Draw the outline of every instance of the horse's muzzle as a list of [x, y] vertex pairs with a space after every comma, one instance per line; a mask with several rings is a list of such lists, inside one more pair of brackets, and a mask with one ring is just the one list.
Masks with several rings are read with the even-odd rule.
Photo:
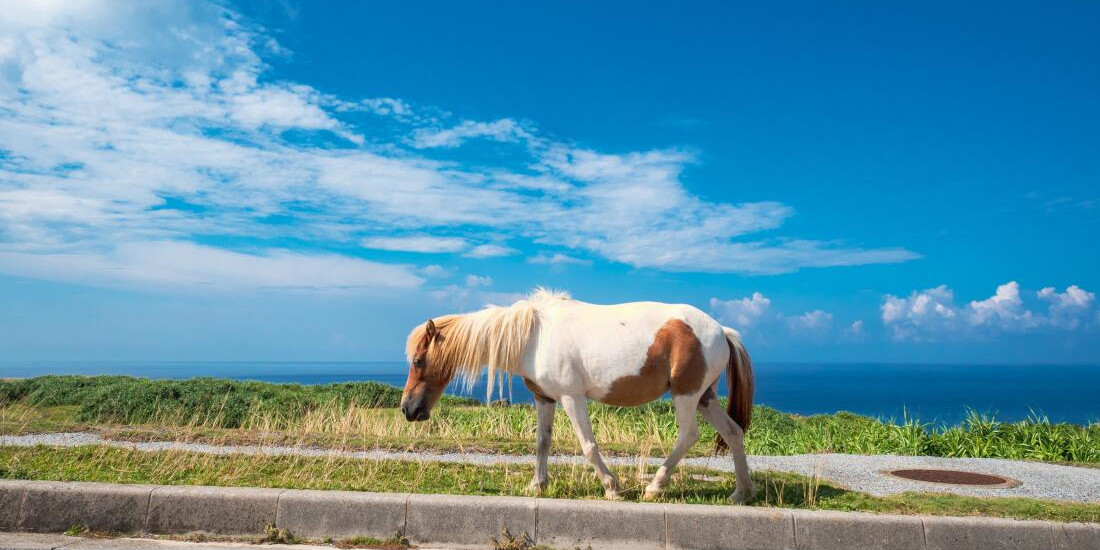
[[428, 419], [430, 415], [429, 411], [419, 403], [414, 405], [408, 402], [401, 405], [401, 410], [408, 421], [423, 421]]

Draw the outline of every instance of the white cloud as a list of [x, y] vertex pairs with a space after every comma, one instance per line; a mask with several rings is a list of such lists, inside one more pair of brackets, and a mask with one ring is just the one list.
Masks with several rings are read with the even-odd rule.
[[823, 333], [827, 332], [832, 328], [833, 318], [832, 314], [819, 309], [797, 316], [785, 318], [788, 325], [792, 331], [810, 333]]
[[[500, 235], [571, 249], [634, 266], [673, 271], [776, 273], [807, 267], [905, 261], [917, 255], [902, 249], [867, 249], [830, 241], [751, 239], [754, 232], [777, 229], [794, 212], [778, 202], [714, 203], [689, 193], [681, 181], [682, 169], [695, 159], [689, 151], [669, 150], [608, 154], [541, 137], [534, 126], [507, 118], [489, 122], [463, 121], [448, 127], [449, 115], [427, 116], [397, 98], [343, 99], [301, 83], [272, 81], [264, 57], [286, 55], [277, 42], [219, 3], [195, 1], [130, 2], [69, 0], [5, 4], [0, 29], [0, 252], [5, 254], [0, 270], [27, 272], [29, 263], [100, 257], [141, 267], [139, 259], [110, 252], [151, 242], [185, 242], [201, 236], [256, 243], [294, 239], [307, 251], [360, 243], [377, 248], [462, 253], [477, 258], [513, 255], [519, 251], [496, 242]], [[525, 145], [500, 166], [477, 166], [429, 158], [430, 148], [454, 147], [474, 137]], [[399, 134], [383, 144], [340, 116], [363, 111], [392, 118]], [[259, 245], [247, 252], [224, 249], [226, 253], [316, 267], [315, 255]], [[104, 284], [104, 276], [78, 269], [91, 284]], [[43, 277], [62, 277], [61, 270], [41, 270]], [[451, 237], [418, 238], [438, 232]], [[427, 150], [409, 150], [408, 142]]]
[[881, 309], [883, 322], [894, 340], [926, 341], [953, 340], [1009, 333], [1020, 333], [1056, 329], [1075, 329], [1087, 325], [1091, 320], [1093, 295], [1074, 285], [1059, 295], [1053, 288], [1043, 288], [1035, 297], [1052, 302], [1046, 315], [1027, 308], [1021, 295], [1019, 283], [1012, 281], [998, 286], [991, 298], [973, 301], [962, 307], [955, 305], [953, 292], [944, 285], [930, 289], [912, 292], [908, 297], [885, 296]]
[[577, 265], [586, 265], [591, 264], [591, 261], [570, 256], [560, 253], [549, 254], [543, 253], [538, 254], [538, 255], [528, 258], [528, 262], [533, 264], [560, 265], [572, 264]]
[[[1028, 306], [1018, 282], [1010, 281], [997, 287], [992, 296], [960, 305], [955, 303], [955, 293], [945, 285], [913, 292], [904, 297], [885, 295], [881, 307], [881, 319], [890, 339], [897, 341], [929, 342], [998, 337], [1004, 335], [1057, 331], [1090, 330], [1100, 327], [1100, 310], [1097, 306], [1095, 294], [1074, 285], [1068, 286], [1062, 293], [1049, 286], [1033, 294], [1033, 301], [1046, 303], [1046, 310]], [[727, 300], [711, 298], [709, 303], [712, 314], [722, 323], [738, 328], [753, 327], [751, 333], [761, 342], [781, 334], [793, 338], [805, 338], [821, 341], [834, 337], [847, 342], [863, 342], [869, 337], [864, 320], [856, 320], [845, 326], [835, 327], [835, 316], [828, 311], [816, 309], [797, 315], [789, 315], [774, 308], [772, 300], [758, 291], [747, 297]]]
[[233, 101], [229, 115], [244, 128], [258, 128], [265, 125], [283, 128], [291, 127], [310, 130], [325, 129], [338, 129], [341, 125], [319, 106], [320, 101], [319, 94], [307, 87], [298, 86], [281, 88], [268, 85], [260, 87], [254, 84], [239, 91], [231, 96]]
[[720, 322], [738, 329], [753, 328], [747, 334], [759, 343], [766, 343], [779, 337], [801, 340], [823, 341], [837, 334], [834, 330], [834, 317], [832, 313], [819, 309], [811, 310], [799, 315], [789, 316], [780, 311], [774, 311], [772, 300], [759, 292], [755, 292], [750, 296], [738, 299], [722, 300], [715, 298], [710, 298], [710, 310]]
[[420, 272], [427, 277], [437, 279], [444, 279], [450, 277], [453, 271], [437, 264], [431, 264], [421, 268]]
[[1089, 312], [1093, 309], [1095, 301], [1095, 294], [1084, 290], [1076, 285], [1071, 285], [1062, 293], [1058, 293], [1054, 287], [1044, 287], [1038, 293], [1038, 297], [1043, 300], [1049, 301], [1048, 317], [1051, 324], [1060, 327], [1075, 329], [1085, 323], [1089, 322]]
[[865, 324], [863, 320], [857, 320], [853, 322], [845, 329], [843, 334], [846, 339], [850, 341], [866, 341], [867, 335], [865, 328]]
[[517, 254], [518, 250], [505, 246], [493, 244], [482, 244], [474, 247], [464, 254], [464, 256], [481, 259], [485, 258], [502, 257]]
[[901, 298], [891, 295], [887, 295], [881, 308], [883, 323], [890, 328], [894, 339], [899, 340], [921, 340], [923, 334], [931, 334], [946, 333], [957, 324], [957, 312], [953, 303], [954, 297], [953, 292], [944, 285], [919, 292], [915, 291], [907, 298]]
[[467, 275], [465, 282], [468, 288], [482, 288], [491, 286], [493, 282], [492, 278], [488, 276], [471, 275]]
[[977, 327], [990, 327], [1001, 330], [1018, 331], [1026, 330], [1037, 326], [1040, 322], [1032, 312], [1025, 309], [1019, 291], [1019, 284], [1013, 280], [997, 287], [995, 294], [988, 299], [970, 302], [967, 317], [970, 324]]
[[457, 252], [466, 248], [467, 243], [464, 239], [456, 237], [440, 237], [428, 235], [416, 235], [400, 237], [372, 237], [364, 239], [361, 243], [366, 248], [427, 253]]
[[710, 309], [717, 314], [719, 321], [737, 328], [750, 327], [757, 323], [768, 314], [772, 301], [758, 292], [754, 292], [751, 296], [739, 299], [723, 300], [716, 298], [710, 298]]

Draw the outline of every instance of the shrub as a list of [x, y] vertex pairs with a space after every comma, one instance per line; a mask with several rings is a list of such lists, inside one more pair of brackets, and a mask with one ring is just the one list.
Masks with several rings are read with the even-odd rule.
[[[263, 382], [208, 378], [198, 378], [183, 380], [156, 380], [123, 376], [44, 376], [30, 379], [0, 381], [0, 406], [16, 403], [32, 406], [79, 406], [78, 420], [88, 422], [143, 423], [154, 421], [182, 424], [201, 424], [229, 428], [239, 427], [254, 413], [270, 413], [292, 420], [322, 406], [382, 408], [399, 406], [401, 389], [376, 382], [351, 382], [321, 385], [275, 384]], [[451, 404], [474, 404], [475, 400], [444, 396], [444, 402]]]

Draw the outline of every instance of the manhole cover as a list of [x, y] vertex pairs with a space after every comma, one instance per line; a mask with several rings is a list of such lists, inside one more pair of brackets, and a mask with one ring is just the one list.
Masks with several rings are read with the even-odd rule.
[[962, 471], [930, 469], [902, 469], [887, 472], [891, 475], [907, 479], [925, 482], [960, 485], [991, 486], [1014, 486], [1020, 484], [1016, 480], [994, 475]]

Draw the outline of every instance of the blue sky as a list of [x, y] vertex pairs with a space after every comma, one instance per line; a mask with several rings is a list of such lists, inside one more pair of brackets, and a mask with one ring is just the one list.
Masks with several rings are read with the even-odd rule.
[[0, 360], [398, 360], [407, 328], [431, 315], [509, 302], [538, 284], [567, 289], [586, 302], [653, 300], [692, 303], [742, 331], [757, 358], [766, 361], [1036, 362], [1100, 364], [1097, 239], [1100, 234], [1100, 37], [1100, 7], [1088, 2], [896, 5], [868, 2], [743, 5], [707, 2], [673, 9], [670, 4], [326, 2], [4, 2], [0, 33]]

